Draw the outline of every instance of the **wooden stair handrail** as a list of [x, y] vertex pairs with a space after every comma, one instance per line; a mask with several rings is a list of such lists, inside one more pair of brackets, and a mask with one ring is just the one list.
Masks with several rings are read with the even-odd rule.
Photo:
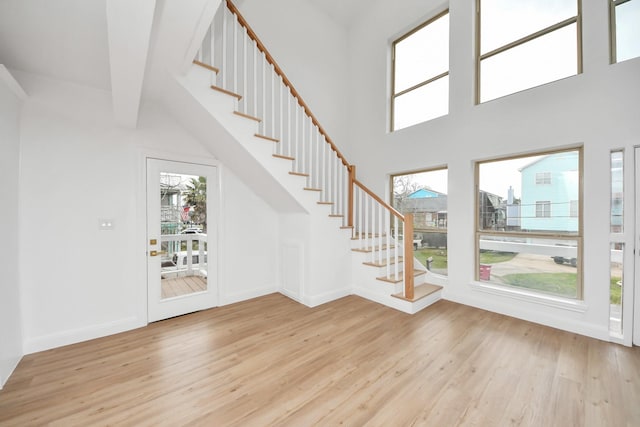
[[313, 124], [318, 127], [319, 132], [321, 133], [329, 144], [331, 148], [341, 160], [344, 166], [350, 167], [349, 163], [339, 150], [332, 140], [328, 135], [308, 106], [272, 56], [242, 15], [237, 7], [233, 4], [231, 0], [226, 0], [227, 7], [232, 13], [236, 15], [239, 24], [245, 28], [250, 38], [255, 41], [258, 48], [265, 56], [268, 62], [273, 66], [275, 71], [282, 79], [284, 83], [289, 89], [291, 93], [297, 100], [299, 105], [303, 108], [305, 112], [311, 119]]
[[404, 222], [405, 220], [405, 216], [399, 212], [394, 208], [385, 202], [378, 196], [374, 192], [369, 189], [357, 179], [354, 179], [353, 182], [371, 197], [388, 210], [395, 216], [400, 220]]

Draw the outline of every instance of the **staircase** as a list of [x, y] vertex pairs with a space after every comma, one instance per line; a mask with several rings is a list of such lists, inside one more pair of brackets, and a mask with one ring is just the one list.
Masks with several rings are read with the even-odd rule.
[[413, 236], [413, 217], [399, 213], [357, 180], [355, 167], [348, 162], [322, 127], [283, 72], [233, 4], [228, 1], [222, 3], [203, 41], [202, 46], [187, 75], [177, 79], [178, 84], [189, 97], [183, 102], [198, 102], [224, 131], [218, 134], [231, 136], [217, 149], [234, 150], [243, 160], [243, 167], [251, 167], [260, 178], [257, 182], [270, 182], [277, 187], [283, 203], [291, 204], [292, 211], [303, 213], [311, 218], [312, 241], [310, 253], [314, 260], [325, 259], [325, 264], [312, 273], [314, 277], [325, 274], [327, 281], [333, 278], [325, 270], [334, 268], [344, 272], [344, 259], [351, 257], [349, 289], [313, 300], [306, 300], [304, 293], [290, 296], [311, 306], [352, 293], [408, 313], [414, 313], [441, 299], [441, 287], [426, 282], [432, 274], [413, 259], [413, 241], [394, 238], [402, 233], [407, 236]]

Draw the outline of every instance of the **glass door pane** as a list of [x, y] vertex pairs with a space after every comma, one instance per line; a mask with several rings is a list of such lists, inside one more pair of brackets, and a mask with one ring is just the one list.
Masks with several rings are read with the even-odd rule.
[[160, 247], [161, 261], [160, 265], [161, 289], [161, 300], [207, 291], [207, 195], [206, 191], [207, 181], [205, 176], [188, 175], [169, 172], [160, 172], [160, 232], [161, 238]]

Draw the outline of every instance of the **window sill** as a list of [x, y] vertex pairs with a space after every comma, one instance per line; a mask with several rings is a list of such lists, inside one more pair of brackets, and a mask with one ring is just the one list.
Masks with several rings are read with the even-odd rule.
[[583, 301], [574, 300], [531, 292], [494, 285], [482, 282], [471, 282], [471, 288], [475, 291], [516, 299], [532, 303], [580, 313], [585, 313], [589, 306]]

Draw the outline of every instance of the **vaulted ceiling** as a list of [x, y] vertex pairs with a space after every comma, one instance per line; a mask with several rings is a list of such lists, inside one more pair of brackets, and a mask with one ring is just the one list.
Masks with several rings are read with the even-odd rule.
[[348, 27], [355, 21], [358, 19], [358, 15], [368, 8], [373, 2], [373, 0], [307, 0], [313, 5], [327, 14], [343, 26]]

